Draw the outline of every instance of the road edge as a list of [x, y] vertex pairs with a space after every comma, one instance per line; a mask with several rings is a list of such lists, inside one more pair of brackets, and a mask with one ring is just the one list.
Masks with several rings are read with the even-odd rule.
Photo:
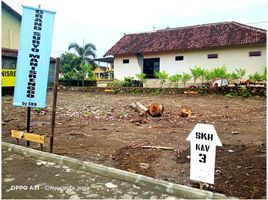
[[33, 149], [5, 142], [2, 142], [2, 151], [5, 150], [27, 156], [28, 157], [33, 157], [38, 159], [47, 161], [54, 162], [61, 165], [66, 165], [73, 168], [81, 170], [86, 171], [100, 175], [122, 180], [131, 183], [167, 193], [171, 195], [176, 196], [180, 198], [193, 199], [224, 199], [228, 198], [224, 194], [209, 192], [211, 191], [199, 190], [199, 189], [173, 183], [153, 178], [146, 176], [125, 171], [118, 169], [97, 164], [65, 156], [58, 155]]

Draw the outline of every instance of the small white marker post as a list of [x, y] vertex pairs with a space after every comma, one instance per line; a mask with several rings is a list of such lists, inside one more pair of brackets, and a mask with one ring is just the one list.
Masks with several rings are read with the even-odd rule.
[[198, 123], [194, 128], [189, 135], [186, 140], [191, 142], [191, 150], [190, 173], [190, 180], [200, 181], [200, 189], [203, 189], [204, 183], [214, 184], [215, 163], [216, 151], [216, 146], [222, 146], [222, 144], [213, 125], [209, 124], [204, 124]]

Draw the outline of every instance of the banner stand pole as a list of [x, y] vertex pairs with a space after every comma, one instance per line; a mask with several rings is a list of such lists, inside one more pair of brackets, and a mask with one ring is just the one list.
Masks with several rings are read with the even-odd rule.
[[[27, 107], [27, 133], [30, 133], [30, 128], [31, 114], [31, 107]], [[30, 145], [30, 141], [27, 141], [27, 147], [31, 146]]]
[[60, 58], [56, 58], [56, 64], [54, 72], [54, 77], [53, 94], [53, 100], [52, 111], [51, 128], [50, 141], [49, 152], [52, 153], [53, 153], [54, 134], [55, 126], [56, 110], [57, 96], [58, 80], [59, 72]]

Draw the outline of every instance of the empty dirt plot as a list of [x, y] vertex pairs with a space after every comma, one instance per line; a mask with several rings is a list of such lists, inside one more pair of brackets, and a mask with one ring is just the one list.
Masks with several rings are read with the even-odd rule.
[[[58, 95], [54, 149], [54, 153], [73, 157], [149, 176], [198, 188], [198, 184], [189, 180], [190, 165], [189, 154], [189, 143], [186, 138], [197, 123], [208, 123], [214, 125], [224, 147], [217, 147], [217, 153], [214, 185], [206, 185], [205, 189], [222, 193], [228, 196], [243, 198], [266, 198], [266, 98], [250, 98], [230, 97], [211, 95], [204, 96], [194, 95], [127, 95], [101, 94], [72, 91], [74, 92], [60, 91]], [[10, 137], [10, 129], [26, 130], [26, 120], [27, 108], [12, 106], [12, 96], [3, 96], [2, 101], [2, 140], [15, 144], [16, 140]], [[35, 133], [40, 133], [46, 136], [44, 149], [48, 152], [52, 101], [52, 94], [48, 92], [47, 105], [46, 109], [32, 109], [31, 130]], [[145, 106], [156, 103], [165, 105], [164, 113], [159, 117], [152, 117], [148, 115], [139, 116], [129, 105], [138, 101]], [[181, 117], [181, 109], [186, 107], [191, 110], [192, 114], [188, 117]], [[32, 147], [38, 149], [38, 145], [32, 144]], [[155, 146], [166, 147], [168, 148], [155, 148]], [[149, 145], [153, 148], [143, 148]], [[22, 140], [21, 144], [26, 145]]]

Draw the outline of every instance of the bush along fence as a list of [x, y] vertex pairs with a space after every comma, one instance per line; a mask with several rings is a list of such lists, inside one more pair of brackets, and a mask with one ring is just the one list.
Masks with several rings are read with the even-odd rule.
[[[82, 86], [82, 80], [59, 80], [59, 85], [68, 86]], [[84, 80], [84, 86], [97, 86], [97, 81], [95, 80]]]
[[163, 94], [178, 94], [195, 95], [216, 94], [230, 96], [241, 96], [246, 97], [255, 96], [266, 97], [266, 86], [230, 86], [220, 87], [216, 89], [207, 87], [199, 88], [154, 88], [132, 87], [107, 87], [103, 88], [97, 87], [66, 87], [62, 86], [61, 85], [60, 90], [71, 91], [79, 91], [96, 93], [115, 94], [150, 94], [154, 95]]

